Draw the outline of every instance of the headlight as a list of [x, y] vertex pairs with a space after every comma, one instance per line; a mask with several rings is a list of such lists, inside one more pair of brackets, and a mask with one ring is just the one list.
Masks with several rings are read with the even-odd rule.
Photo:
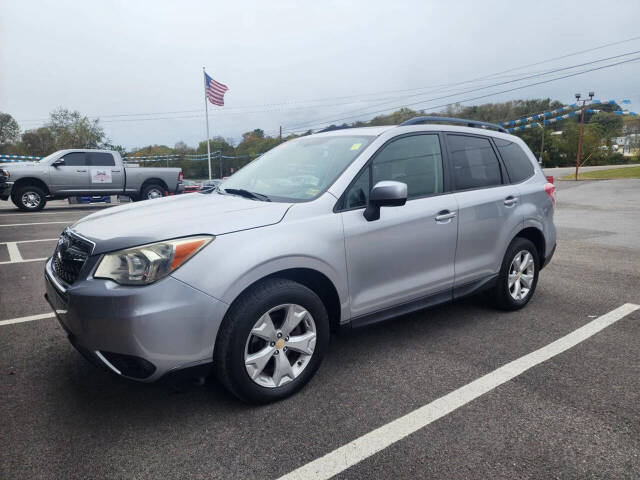
[[215, 238], [211, 236], [194, 236], [184, 238], [159, 242], [140, 246], [105, 254], [94, 274], [94, 278], [107, 278], [124, 285], [146, 285], [154, 282], [166, 276], [184, 263]]
[[10, 173], [8, 170], [0, 169], [0, 179], [3, 179], [8, 180], [10, 177]]

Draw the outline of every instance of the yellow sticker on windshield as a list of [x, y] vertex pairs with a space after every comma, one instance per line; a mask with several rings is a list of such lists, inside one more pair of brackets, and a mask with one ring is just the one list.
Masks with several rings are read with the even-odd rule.
[[350, 150], [354, 151], [359, 149], [361, 147], [362, 143], [355, 143], [351, 146]]

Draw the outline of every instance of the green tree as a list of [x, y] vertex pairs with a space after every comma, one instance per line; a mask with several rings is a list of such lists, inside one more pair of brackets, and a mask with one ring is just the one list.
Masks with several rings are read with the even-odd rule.
[[61, 107], [51, 112], [47, 126], [50, 130], [55, 140], [55, 145], [56, 149], [74, 148], [99, 148], [105, 139], [105, 135], [102, 128], [99, 124], [99, 120], [92, 120], [76, 111], [70, 111]]
[[10, 144], [18, 143], [20, 136], [20, 129], [18, 124], [10, 114], [6, 113], [0, 112], [0, 153], [7, 153], [3, 150]]
[[21, 145], [21, 153], [28, 155], [45, 156], [57, 150], [55, 138], [49, 127], [40, 127], [40, 128], [29, 130], [23, 133]]

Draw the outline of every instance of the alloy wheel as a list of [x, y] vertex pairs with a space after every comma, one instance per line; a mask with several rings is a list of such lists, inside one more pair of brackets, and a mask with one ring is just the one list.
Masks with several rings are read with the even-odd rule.
[[535, 274], [535, 264], [533, 256], [528, 250], [520, 250], [514, 257], [509, 267], [508, 282], [508, 286], [509, 292], [512, 298], [517, 301], [521, 301], [527, 297], [532, 287]]
[[24, 206], [30, 209], [37, 208], [40, 204], [42, 200], [40, 195], [36, 192], [32, 191], [28, 191], [23, 194], [21, 199]]
[[164, 195], [163, 194], [161, 190], [157, 188], [153, 188], [147, 192], [147, 199], [153, 199], [160, 198]]
[[263, 314], [254, 325], [248, 337], [245, 347], [244, 361], [247, 373], [252, 380], [259, 385], [272, 388], [279, 387], [295, 379], [302, 373], [309, 363], [314, 353], [316, 342], [316, 327], [313, 317], [304, 307], [296, 304], [284, 304], [275, 307]]

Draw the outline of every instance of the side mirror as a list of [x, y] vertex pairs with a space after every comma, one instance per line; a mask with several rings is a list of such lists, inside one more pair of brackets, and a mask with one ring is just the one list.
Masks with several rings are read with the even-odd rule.
[[64, 158], [60, 158], [58, 159], [52, 163], [52, 166], [56, 167], [60, 166], [64, 166], [65, 165], [65, 161]]
[[393, 181], [383, 181], [376, 183], [370, 193], [368, 205], [364, 212], [364, 216], [367, 221], [374, 221], [380, 219], [380, 208], [384, 206], [401, 206], [405, 204], [407, 199], [407, 186], [405, 183]]

